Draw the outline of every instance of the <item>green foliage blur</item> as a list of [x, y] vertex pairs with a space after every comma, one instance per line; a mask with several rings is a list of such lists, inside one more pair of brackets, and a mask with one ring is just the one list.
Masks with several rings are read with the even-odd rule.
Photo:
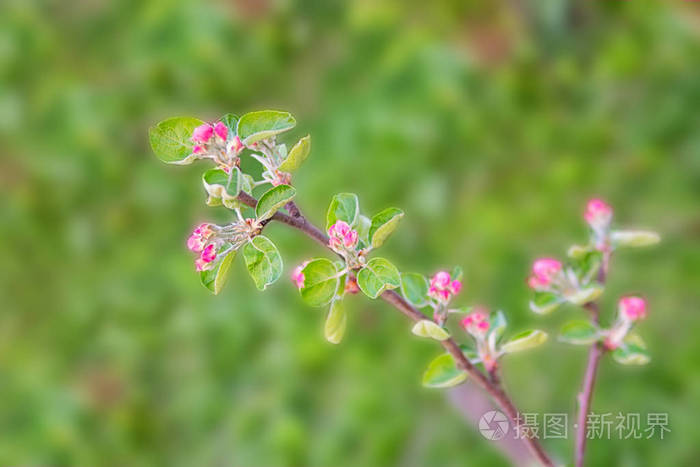
[[[147, 128], [155, 122], [179, 114], [214, 120], [225, 113], [272, 108], [291, 111], [299, 122], [289, 141], [312, 134], [312, 154], [295, 179], [300, 207], [319, 225], [334, 192], [358, 192], [364, 212], [372, 214], [387, 206], [400, 206], [407, 215], [381, 252], [403, 271], [431, 272], [460, 263], [466, 270], [460, 305], [479, 303], [506, 310], [512, 333], [534, 326], [554, 333], [563, 321], [584, 316], [571, 307], [544, 318], [528, 312], [525, 276], [537, 255], [563, 256], [568, 246], [585, 238], [582, 210], [588, 197], [600, 196], [614, 206], [617, 225], [657, 229], [664, 239], [656, 249], [623, 251], [614, 258], [610, 283], [603, 302], [608, 321], [620, 293], [641, 293], [650, 301], [650, 317], [638, 327], [650, 347], [652, 362], [643, 368], [624, 368], [606, 358], [592, 406], [597, 413], [668, 412], [670, 433], [647, 440], [591, 440], [589, 465], [697, 465], [700, 404], [700, 113], [700, 13], [692, 2], [476, 1], [214, 1], [3, 0], [0, 9], [0, 465], [216, 466], [424, 466], [507, 465], [506, 459], [450, 406], [444, 392], [420, 387], [421, 373], [440, 348], [410, 334], [410, 323], [383, 303], [354, 296], [345, 341], [334, 347], [321, 337], [325, 311], [305, 307], [288, 278], [293, 265], [324, 250], [289, 229], [271, 223], [267, 234], [277, 242], [286, 260], [283, 279], [260, 294], [238, 260], [226, 289], [216, 298], [200, 285], [184, 242], [193, 225], [203, 220], [222, 221], [231, 215], [223, 208], [207, 208], [199, 176], [206, 166], [172, 167], [158, 161], [148, 147]], [[567, 412], [572, 425], [576, 392], [585, 364], [585, 349], [554, 342], [504, 360], [504, 381], [524, 412]], [[572, 433], [567, 440], [547, 440], [546, 445], [562, 462], [572, 458]]]

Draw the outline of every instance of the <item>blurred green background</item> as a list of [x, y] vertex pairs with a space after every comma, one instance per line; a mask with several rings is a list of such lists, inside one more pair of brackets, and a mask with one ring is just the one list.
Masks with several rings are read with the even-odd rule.
[[[323, 311], [306, 307], [286, 277], [298, 261], [323, 251], [301, 236], [276, 224], [268, 229], [286, 256], [285, 278], [264, 294], [256, 291], [239, 261], [227, 289], [216, 298], [200, 285], [184, 242], [193, 225], [202, 220], [224, 220], [229, 214], [222, 208], [207, 208], [199, 177], [205, 166], [175, 167], [159, 163], [147, 145], [147, 127], [171, 115], [191, 115], [206, 119], [265, 108], [290, 110], [300, 122], [289, 140], [312, 133], [313, 153], [296, 179], [299, 203], [313, 221], [321, 221], [331, 195], [340, 191], [356, 191], [367, 214], [394, 204], [408, 214], [382, 252], [403, 270], [430, 272], [460, 263], [467, 273], [461, 304], [483, 303], [506, 310], [513, 332], [535, 325], [553, 332], [563, 320], [581, 316], [572, 308], [543, 319], [528, 311], [525, 280], [531, 260], [539, 255], [559, 255], [586, 235], [581, 216], [586, 199], [596, 194], [615, 206], [618, 225], [655, 228], [665, 240], [656, 249], [622, 252], [615, 258], [605, 303], [607, 320], [620, 293], [640, 292], [650, 299], [651, 317], [638, 328], [652, 349], [652, 363], [632, 370], [605, 360], [593, 406], [596, 412], [668, 412], [671, 431], [664, 439], [591, 441], [589, 465], [697, 465], [700, 404], [700, 141], [700, 11], [690, 2], [501, 1], [242, 1], [201, 3], [186, 0], [60, 1], [4, 0], [0, 6], [0, 434], [0, 465], [426, 466], [505, 465], [508, 461], [455, 412], [442, 392], [420, 388], [421, 371], [440, 350], [435, 344], [410, 337], [408, 321], [385, 305], [355, 296], [346, 341], [335, 347], [322, 339]], [[504, 361], [505, 381], [523, 412], [574, 412], [574, 397], [585, 363], [585, 350], [554, 343]], [[545, 445], [561, 460], [571, 459], [571, 440], [550, 440]]]

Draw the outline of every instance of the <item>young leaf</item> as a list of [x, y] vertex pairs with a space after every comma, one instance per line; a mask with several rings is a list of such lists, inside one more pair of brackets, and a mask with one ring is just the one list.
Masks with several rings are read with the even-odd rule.
[[503, 311], [499, 310], [495, 313], [491, 314], [490, 319], [489, 333], [495, 335], [495, 339], [499, 339], [505, 330], [507, 325], [507, 321]]
[[530, 301], [529, 306], [532, 311], [539, 314], [547, 314], [553, 311], [561, 305], [564, 301], [562, 298], [555, 294], [550, 292], [535, 292], [533, 300]]
[[642, 247], [656, 244], [660, 241], [660, 237], [656, 232], [648, 231], [613, 231], [611, 234], [611, 240], [614, 246], [619, 247]]
[[327, 214], [327, 220], [326, 231], [338, 220], [341, 220], [347, 223], [351, 226], [354, 226], [359, 214], [359, 201], [357, 195], [352, 193], [339, 193], [334, 196], [330, 204]]
[[280, 276], [283, 268], [282, 259], [275, 245], [266, 236], [258, 235], [243, 247], [243, 253], [246, 266], [258, 289], [263, 291], [270, 284], [276, 281]]
[[451, 279], [461, 281], [463, 277], [463, 270], [461, 266], [455, 266], [451, 272]]
[[327, 316], [324, 328], [324, 333], [325, 337], [330, 343], [337, 344], [342, 340], [346, 327], [347, 317], [342, 300], [334, 300], [331, 305], [329, 312]]
[[216, 295], [221, 291], [226, 281], [227, 275], [233, 260], [236, 255], [236, 251], [232, 251], [219, 261], [217, 265], [213, 269], [201, 271], [200, 274], [200, 281], [204, 286]]
[[512, 338], [502, 346], [501, 350], [505, 353], [513, 353], [528, 349], [541, 345], [546, 341], [548, 337], [546, 333], [540, 330], [528, 330], [530, 331], [525, 331], [518, 334]]
[[589, 345], [597, 341], [600, 337], [599, 333], [596, 327], [588, 321], [578, 320], [565, 323], [560, 330], [559, 341], [577, 345]]
[[423, 320], [416, 322], [412, 329], [412, 333], [417, 336], [422, 337], [431, 338], [440, 341], [444, 341], [450, 337], [449, 333], [442, 328], [434, 322], [429, 320]]
[[646, 349], [641, 346], [632, 343], [626, 342], [612, 352], [612, 356], [618, 363], [626, 365], [642, 365], [646, 364], [650, 361], [650, 357]]
[[592, 251], [592, 247], [589, 246], [573, 245], [566, 251], [568, 256], [573, 259], [580, 259], [584, 257], [584, 256]]
[[451, 354], [445, 353], [440, 355], [431, 361], [423, 375], [422, 382], [423, 386], [431, 388], [447, 388], [455, 386], [463, 382], [467, 379], [467, 373], [458, 368]]
[[359, 215], [356, 222], [355, 229], [358, 233], [358, 237], [363, 246], [366, 247], [370, 245], [369, 238], [369, 230], [371, 226], [371, 220], [367, 217], [363, 215]]
[[399, 287], [401, 283], [399, 272], [394, 265], [384, 258], [372, 258], [357, 274], [357, 282], [360, 289], [369, 297], [375, 299], [387, 289], [393, 289]]
[[287, 172], [292, 172], [297, 170], [309, 155], [311, 146], [309, 134], [305, 138], [300, 139], [290, 151], [279, 167], [279, 170]]
[[328, 304], [335, 296], [339, 287], [338, 269], [330, 260], [323, 258], [310, 261], [301, 272], [304, 274], [304, 286], [300, 291], [302, 297], [310, 306], [322, 306]]
[[566, 300], [576, 305], [580, 306], [593, 301], [597, 299], [603, 292], [603, 288], [601, 286], [595, 285], [590, 287], [576, 291], [565, 296]]
[[149, 140], [153, 151], [160, 160], [167, 163], [184, 165], [190, 163], [196, 158], [192, 151], [192, 143], [191, 138], [193, 130], [204, 122], [196, 118], [182, 117], [175, 117], [162, 121], [149, 129]]
[[372, 217], [369, 233], [369, 237], [372, 248], [377, 248], [381, 246], [388, 237], [396, 228], [400, 220], [404, 215], [403, 211], [394, 207], [384, 209]]
[[428, 279], [420, 273], [401, 273], [401, 290], [404, 297], [412, 304], [417, 307], [422, 307], [427, 305], [428, 301], [427, 295], [429, 286]]
[[231, 113], [228, 113], [221, 117], [220, 121], [225, 124], [230, 132], [230, 137], [235, 136], [237, 131], [238, 116]]
[[255, 210], [257, 219], [259, 221], [267, 219], [273, 216], [277, 210], [284, 206], [288, 202], [294, 198], [296, 191], [292, 186], [286, 185], [279, 185], [270, 189], [261, 196]]
[[247, 113], [240, 118], [237, 125], [237, 134], [241, 138], [244, 145], [248, 146], [258, 141], [269, 138], [278, 134], [289, 130], [296, 125], [296, 121], [290, 113], [286, 112], [266, 110]]
[[202, 177], [204, 188], [211, 197], [221, 199], [225, 201], [232, 201], [236, 199], [240, 191], [241, 179], [241, 174], [239, 169], [234, 167], [229, 175], [221, 169], [210, 169], [205, 172]]

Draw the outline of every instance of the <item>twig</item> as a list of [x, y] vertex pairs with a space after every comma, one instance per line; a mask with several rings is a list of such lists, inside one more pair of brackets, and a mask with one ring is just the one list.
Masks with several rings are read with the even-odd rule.
[[[509, 418], [513, 426], [522, 429], [527, 427], [518, 426], [522, 423], [523, 418], [509, 397], [501, 387], [493, 383], [466, 358], [456, 342], [451, 337], [441, 342], [444, 349], [451, 354], [459, 367], [468, 373], [471, 378], [492, 397]], [[278, 221], [300, 230], [322, 245], [328, 247], [328, 236], [305, 218], [294, 203], [290, 202], [285, 207], [291, 215], [284, 214], [278, 211], [271, 219]], [[381, 296], [382, 300], [390, 304], [412, 320], [417, 321], [429, 319], [393, 290], [386, 290]], [[530, 450], [531, 454], [544, 466], [555, 466], [536, 437], [524, 436], [523, 440]], [[237, 198], [245, 204], [254, 208], [258, 200], [242, 191]]]
[[[597, 341], [590, 347], [588, 355], [588, 361], [585, 372], [581, 390], [577, 397], [579, 406], [579, 410], [577, 418], [577, 427], [575, 443], [575, 467], [583, 467], [587, 438], [587, 421], [592, 399], [596, 378], [597, 372], [601, 358], [605, 351], [604, 347]], [[590, 312], [591, 320], [597, 325], [599, 322], [599, 307], [597, 303], [593, 302], [589, 302], [583, 306]], [[602, 284], [605, 280], [607, 271], [599, 275], [598, 281]], [[607, 263], [605, 269], [607, 270]]]

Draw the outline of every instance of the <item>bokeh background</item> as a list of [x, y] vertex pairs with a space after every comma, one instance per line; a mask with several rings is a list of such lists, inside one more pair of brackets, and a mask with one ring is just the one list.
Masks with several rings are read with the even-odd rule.
[[[615, 206], [618, 224], [658, 229], [665, 241], [656, 249], [621, 252], [615, 259], [604, 303], [608, 320], [619, 293], [642, 292], [650, 301], [651, 315], [640, 327], [654, 358], [647, 367], [630, 369], [605, 360], [594, 402], [596, 412], [668, 412], [671, 431], [664, 439], [592, 441], [590, 465], [697, 465], [700, 404], [700, 130], [700, 12], [691, 2], [477, 1], [255, 1], [125, 0], [55, 1], [3, 0], [0, 13], [0, 465], [217, 466], [425, 466], [506, 465], [508, 460], [457, 414], [442, 392], [423, 389], [418, 382], [425, 365], [440, 351], [435, 344], [410, 337], [408, 321], [382, 303], [355, 297], [345, 342], [333, 347], [322, 339], [323, 311], [306, 307], [288, 280], [283, 280], [259, 294], [238, 261], [226, 290], [216, 298], [200, 285], [183, 242], [197, 221], [227, 219], [224, 208], [206, 208], [199, 177], [204, 166], [176, 167], [160, 164], [147, 147], [147, 127], [171, 115], [191, 115], [206, 119], [265, 108], [290, 110], [300, 122], [289, 140], [312, 133], [312, 155], [296, 178], [299, 203], [313, 221], [321, 221], [332, 193], [356, 191], [367, 214], [393, 204], [408, 214], [382, 252], [403, 270], [429, 272], [458, 263], [467, 270], [462, 304], [482, 303], [507, 311], [512, 332], [535, 326], [554, 332], [562, 321], [581, 315], [572, 308], [543, 319], [528, 311], [525, 277], [534, 256], [563, 255], [567, 246], [585, 237], [581, 214], [586, 199], [597, 194]], [[504, 361], [505, 380], [522, 411], [573, 413], [586, 350], [553, 343]], [[296, 233], [274, 224], [269, 233], [285, 252], [285, 278], [295, 263], [324, 252]], [[571, 458], [571, 439], [545, 442], [560, 460]]]

